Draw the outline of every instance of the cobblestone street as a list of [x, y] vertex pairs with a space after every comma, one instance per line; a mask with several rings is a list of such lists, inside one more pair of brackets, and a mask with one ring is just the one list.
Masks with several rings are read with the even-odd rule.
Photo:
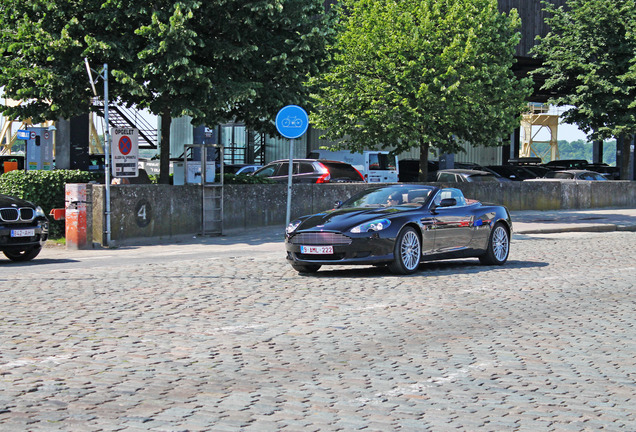
[[176, 250], [166, 246], [156, 258], [142, 251], [87, 251], [79, 254], [49, 249], [30, 264], [15, 265], [3, 259], [0, 265], [0, 431], [337, 431], [411, 431], [484, 430], [557, 431], [636, 430], [636, 233], [632, 232], [514, 235], [509, 262], [502, 267], [481, 267], [476, 259], [426, 263], [414, 276], [398, 277], [374, 267], [325, 267], [314, 276], [300, 276], [285, 262], [283, 241], [210, 250], [198, 245], [195, 260], [184, 245]]

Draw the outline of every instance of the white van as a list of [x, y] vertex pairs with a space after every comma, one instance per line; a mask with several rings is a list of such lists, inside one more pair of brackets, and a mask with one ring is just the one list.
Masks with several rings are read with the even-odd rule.
[[361, 153], [356, 152], [352, 153], [348, 150], [331, 151], [329, 150], [314, 150], [309, 153], [308, 158], [313, 159], [334, 160], [348, 163], [355, 167], [364, 177], [366, 181], [370, 183], [377, 182], [385, 182], [387, 183], [398, 182], [398, 163], [397, 156], [390, 156], [388, 151], [365, 151]]

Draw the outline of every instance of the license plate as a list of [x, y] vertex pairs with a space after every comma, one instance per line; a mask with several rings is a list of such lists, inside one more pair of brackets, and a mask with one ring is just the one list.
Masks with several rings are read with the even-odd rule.
[[30, 237], [35, 235], [35, 230], [33, 229], [17, 229], [11, 231], [11, 237]]
[[301, 246], [301, 253], [306, 254], [315, 254], [320, 255], [329, 254], [333, 254], [333, 246]]

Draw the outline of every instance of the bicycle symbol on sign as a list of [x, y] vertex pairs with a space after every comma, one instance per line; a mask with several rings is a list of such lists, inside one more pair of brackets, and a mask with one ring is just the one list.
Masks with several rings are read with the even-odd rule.
[[300, 119], [296, 117], [291, 117], [291, 116], [283, 119], [281, 123], [283, 127], [294, 128], [301, 128], [303, 124], [301, 119]]

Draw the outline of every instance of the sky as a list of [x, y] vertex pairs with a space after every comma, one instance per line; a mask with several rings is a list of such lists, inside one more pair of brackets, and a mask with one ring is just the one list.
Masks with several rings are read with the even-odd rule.
[[557, 134], [557, 140], [565, 140], [570, 142], [580, 140], [587, 141], [587, 137], [585, 133], [579, 129], [577, 125], [571, 125], [563, 123], [560, 123], [558, 127]]

